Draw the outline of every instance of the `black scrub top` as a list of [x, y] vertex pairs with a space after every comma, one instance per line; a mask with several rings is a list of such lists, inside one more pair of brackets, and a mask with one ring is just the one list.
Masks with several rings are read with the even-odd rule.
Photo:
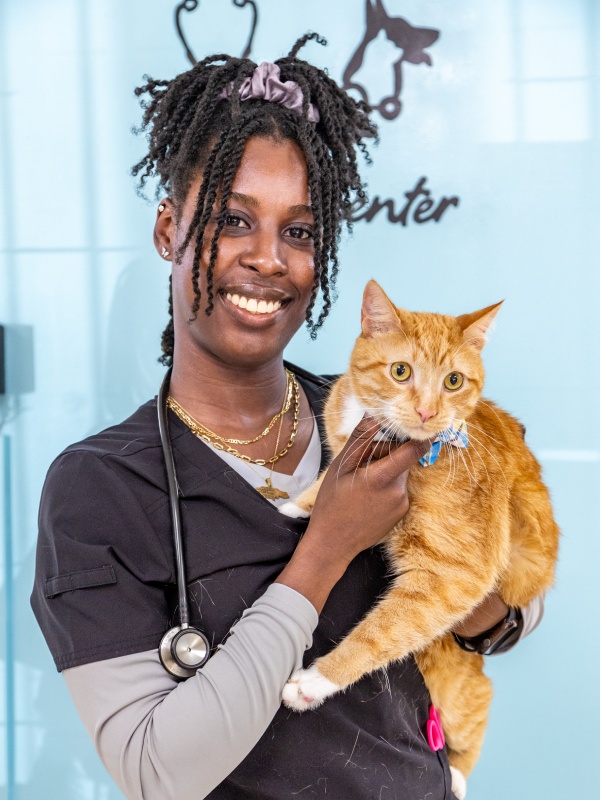
[[[126, 421], [67, 448], [50, 466], [41, 501], [36, 576], [31, 604], [59, 670], [156, 648], [165, 631], [178, 622], [175, 565], [166, 479], [154, 399], [143, 405]], [[210, 800], [278, 800], [305, 786], [301, 796], [345, 800], [451, 800], [451, 780], [445, 751], [431, 752], [426, 735], [430, 697], [413, 657], [367, 676], [314, 711], [298, 715], [282, 706], [258, 744], [232, 774], [209, 795]], [[169, 423], [180, 490], [191, 618], [217, 646], [249, 605], [262, 595], [286, 565], [308, 523], [283, 516], [170, 411]], [[328, 651], [362, 618], [389, 584], [390, 575], [379, 547], [359, 554], [331, 592], [304, 660], [305, 666]], [[315, 414], [323, 443], [322, 413], [327, 391], [325, 382], [294, 367]]]

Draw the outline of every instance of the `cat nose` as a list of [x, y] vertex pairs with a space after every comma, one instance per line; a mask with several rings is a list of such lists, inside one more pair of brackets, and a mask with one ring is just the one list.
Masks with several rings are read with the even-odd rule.
[[432, 410], [420, 409], [416, 409], [416, 411], [420, 417], [423, 423], [425, 423], [436, 415], [436, 412]]

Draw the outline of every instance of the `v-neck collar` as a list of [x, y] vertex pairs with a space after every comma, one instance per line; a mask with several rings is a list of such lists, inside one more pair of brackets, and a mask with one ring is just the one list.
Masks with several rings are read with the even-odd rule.
[[[183, 422], [169, 409], [169, 425], [173, 447], [178, 456], [176, 465], [178, 483], [183, 498], [194, 496], [203, 484], [212, 479], [223, 479], [231, 486], [232, 472], [239, 480], [239, 484], [261, 502], [276, 510], [274, 506], [264, 498], [241, 476], [237, 473], [207, 445], [199, 440]], [[328, 392], [324, 389], [319, 389], [316, 385], [298, 373], [296, 376], [306, 395], [315, 418], [321, 442], [321, 457], [320, 472], [328, 464], [331, 456], [326, 440], [323, 412]]]

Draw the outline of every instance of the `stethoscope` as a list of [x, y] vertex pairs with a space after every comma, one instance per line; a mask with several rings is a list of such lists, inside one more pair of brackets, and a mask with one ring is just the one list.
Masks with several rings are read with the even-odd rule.
[[[189, 624], [189, 610], [186, 584], [186, 572], [179, 498], [179, 490], [168, 424], [167, 401], [172, 370], [170, 367], [163, 380], [157, 397], [157, 410], [159, 431], [167, 475], [169, 500], [176, 565], [176, 575], [178, 594], [179, 624], [169, 629], [162, 638], [159, 647], [159, 656], [162, 664], [169, 674], [180, 679], [192, 677], [208, 660], [211, 654], [211, 648], [208, 638], [204, 632]], [[308, 377], [308, 373], [301, 369], [284, 361], [284, 365], [294, 371], [298, 375]], [[318, 376], [310, 376], [310, 380], [324, 387], [330, 382]]]
[[169, 674], [180, 679], [192, 677], [207, 661], [211, 654], [210, 642], [204, 632], [189, 624], [189, 609], [187, 596], [185, 558], [183, 546], [178, 484], [171, 441], [169, 433], [166, 401], [170, 384], [171, 370], [169, 368], [162, 382], [157, 399], [158, 426], [166, 469], [176, 565], [176, 575], [178, 594], [179, 624], [169, 629], [162, 638], [159, 647], [159, 656], [162, 664]]

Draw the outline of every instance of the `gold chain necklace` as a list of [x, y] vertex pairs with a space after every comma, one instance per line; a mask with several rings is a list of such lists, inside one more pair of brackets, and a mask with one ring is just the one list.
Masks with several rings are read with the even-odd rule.
[[199, 433], [204, 434], [211, 439], [229, 444], [248, 445], [254, 443], [268, 434], [277, 420], [287, 413], [290, 407], [293, 394], [294, 385], [293, 384], [294, 378], [293, 373], [286, 368], [286, 387], [283, 405], [281, 409], [272, 419], [267, 426], [259, 435], [252, 439], [246, 440], [223, 437], [209, 429], [201, 423], [191, 417], [175, 399], [169, 396], [167, 402], [168, 406], [190, 427], [193, 427], [188, 422], [190, 420]]
[[[281, 451], [277, 452], [269, 459], [253, 459], [226, 444], [228, 440], [213, 433], [207, 433], [208, 429], [188, 414], [170, 395], [167, 399], [167, 404], [174, 412], [190, 429], [196, 436], [217, 449], [227, 452], [248, 463], [252, 463], [262, 466], [273, 464], [287, 453], [294, 443], [298, 427], [299, 413], [299, 386], [295, 376], [290, 372], [293, 399], [294, 403], [294, 414], [291, 433], [288, 442]], [[280, 428], [283, 421], [284, 409], [287, 404], [287, 394], [284, 405], [279, 413], [281, 419]], [[279, 435], [277, 445], [279, 444]]]
[[[268, 500], [285, 499], [289, 499], [289, 493], [272, 486], [272, 479], [274, 467], [274, 461], [271, 465], [270, 473], [268, 477], [264, 478], [266, 485], [264, 486], [255, 487], [257, 492], [263, 497]], [[278, 431], [275, 448], [275, 452], [277, 452], [283, 423], [283, 417], [282, 415]], [[263, 480], [263, 477], [249, 462], [248, 466]]]

